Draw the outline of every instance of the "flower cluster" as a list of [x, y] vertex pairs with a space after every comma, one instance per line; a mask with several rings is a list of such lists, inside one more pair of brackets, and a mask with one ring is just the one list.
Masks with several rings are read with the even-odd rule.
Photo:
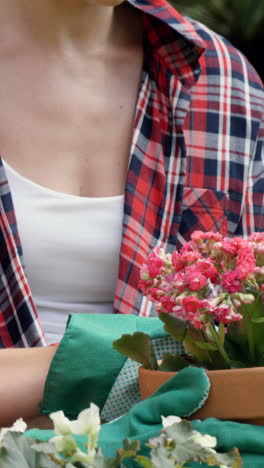
[[222, 323], [226, 326], [231, 323], [242, 320], [242, 310], [245, 305], [252, 304], [258, 296], [264, 293], [264, 233], [255, 233], [246, 240], [238, 237], [230, 238], [224, 237], [219, 233], [195, 231], [192, 235], [191, 240], [183, 246], [179, 252], [175, 250], [172, 254], [166, 253], [159, 246], [153, 250], [141, 270], [140, 288], [145, 296], [156, 305], [157, 311], [170, 313], [190, 322], [197, 329], [205, 330], [209, 323], [215, 322]]
[[[80, 412], [76, 421], [71, 421], [64, 415], [63, 411], [58, 411], [49, 415], [54, 424], [54, 430], [57, 435], [52, 438], [51, 441], [55, 446], [58, 452], [66, 454], [67, 456], [71, 456], [72, 461], [87, 464], [89, 467], [94, 461], [96, 454], [98, 438], [101, 424], [100, 423], [99, 408], [91, 402], [90, 407]], [[83, 435], [88, 435], [87, 453], [81, 451], [72, 435], [72, 434]]]
[[[235, 448], [227, 453], [218, 453], [215, 449], [217, 442], [215, 437], [193, 430], [191, 423], [174, 415], [165, 417], [161, 416], [162, 420], [163, 430], [150, 439], [145, 447], [148, 448], [148, 456], [142, 455], [141, 441], [125, 439], [122, 446], [116, 452], [116, 456], [110, 458], [105, 456], [98, 444], [100, 427], [99, 408], [91, 403], [90, 408], [83, 410], [75, 421], [70, 421], [61, 410], [50, 415], [54, 425], [54, 430], [57, 435], [47, 442], [43, 442], [47, 437], [46, 431], [37, 430], [38, 436], [43, 440], [32, 439], [32, 435], [24, 434], [27, 426], [22, 419], [17, 420], [12, 427], [0, 429], [0, 464], [1, 468], [19, 467], [28, 468], [39, 466], [45, 466], [45, 468], [110, 468], [128, 466], [133, 466], [153, 468], [162, 468], [169, 466], [187, 467], [192, 462], [204, 463], [223, 468], [242, 468], [242, 461], [239, 451]], [[75, 435], [88, 436], [88, 443], [85, 442], [86, 437], [77, 439]], [[115, 438], [120, 438], [123, 434], [116, 434]], [[82, 451], [85, 445], [88, 450]]]

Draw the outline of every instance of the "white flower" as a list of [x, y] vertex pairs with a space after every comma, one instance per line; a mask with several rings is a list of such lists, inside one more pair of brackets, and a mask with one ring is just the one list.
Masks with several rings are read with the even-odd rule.
[[60, 453], [65, 453], [70, 454], [76, 450], [77, 448], [77, 444], [73, 437], [70, 435], [62, 436], [64, 435], [59, 435], [50, 439], [50, 443], [51, 441], [55, 446], [56, 450]]
[[89, 467], [93, 462], [96, 455], [96, 450], [94, 449], [90, 451], [87, 453], [82, 452], [78, 447], [77, 449], [73, 456], [72, 457], [72, 461], [75, 462], [79, 462], [87, 464], [88, 464]]
[[162, 424], [164, 428], [168, 427], [174, 424], [174, 423], [178, 423], [181, 422], [181, 418], [180, 417], [171, 415], [167, 417], [161, 416], [162, 420]]
[[2, 441], [4, 437], [7, 432], [17, 432], [22, 433], [26, 431], [27, 425], [23, 420], [22, 418], [17, 419], [14, 424], [9, 428], [2, 428], [0, 431], [0, 446]]
[[[91, 402], [90, 408], [81, 411], [77, 419], [78, 420], [70, 421], [64, 414], [62, 410], [51, 414], [50, 417], [54, 424], [54, 432], [59, 435], [51, 439], [55, 446], [58, 452], [65, 453], [69, 453], [74, 452], [73, 456], [73, 460], [87, 463], [91, 463], [95, 457], [98, 439], [98, 435], [100, 430], [100, 423], [99, 408]], [[75, 441], [71, 436], [71, 434], [82, 435], [88, 435], [87, 454], [79, 450]]]
[[61, 435], [66, 435], [75, 434], [80, 435], [97, 434], [100, 429], [100, 423], [99, 408], [91, 402], [90, 408], [84, 410], [79, 413], [77, 420], [71, 421], [64, 415], [63, 411], [60, 411], [50, 414], [50, 418], [51, 418], [54, 424], [54, 430], [56, 434]]
[[95, 404], [91, 403], [89, 408], [82, 411], [78, 416], [77, 421], [71, 421], [70, 423], [73, 434], [84, 435], [98, 434], [100, 427], [100, 423], [99, 408]]
[[217, 444], [217, 440], [215, 437], [208, 435], [203, 435], [196, 431], [193, 431], [193, 435], [192, 437], [195, 442], [201, 446], [207, 448], [214, 448]]
[[61, 435], [69, 435], [72, 433], [71, 422], [64, 414], [63, 411], [56, 411], [58, 412], [51, 413], [49, 417], [52, 419], [54, 426], [54, 430], [56, 434]]

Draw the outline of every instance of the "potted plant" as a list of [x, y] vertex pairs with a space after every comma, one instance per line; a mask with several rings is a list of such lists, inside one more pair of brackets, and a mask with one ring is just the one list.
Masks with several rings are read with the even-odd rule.
[[[179, 355], [166, 354], [161, 362], [157, 362], [153, 348], [148, 336], [144, 334], [124, 335], [112, 344], [118, 351], [141, 363], [145, 369], [140, 369], [140, 379], [144, 377], [148, 387], [143, 396], [145, 397], [158, 388], [160, 384], [171, 376], [170, 372], [178, 371], [190, 364], [206, 368], [211, 382], [211, 391], [207, 404], [194, 416], [202, 418], [213, 416], [225, 419], [248, 420], [261, 424], [264, 420], [264, 407], [262, 395], [264, 384], [264, 233], [255, 233], [246, 240], [239, 237], [227, 238], [218, 233], [196, 231], [191, 235], [191, 240], [184, 245], [179, 252], [167, 253], [160, 247], [154, 249], [141, 269], [140, 287], [144, 295], [154, 303], [166, 330], [174, 339], [183, 344], [184, 352]], [[154, 377], [154, 388], [150, 389], [150, 382]]]

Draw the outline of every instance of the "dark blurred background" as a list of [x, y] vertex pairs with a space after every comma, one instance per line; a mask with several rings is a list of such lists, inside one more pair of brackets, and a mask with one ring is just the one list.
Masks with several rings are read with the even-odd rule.
[[204, 23], [212, 29], [224, 36], [234, 44], [237, 48], [243, 52], [258, 72], [264, 81], [264, 0], [170, 0], [176, 9], [182, 13]]

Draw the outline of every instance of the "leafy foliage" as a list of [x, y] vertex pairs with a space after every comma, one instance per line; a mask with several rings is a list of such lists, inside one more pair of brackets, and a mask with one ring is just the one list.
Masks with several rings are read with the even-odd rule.
[[226, 454], [220, 454], [215, 451], [213, 447], [216, 442], [211, 436], [202, 436], [199, 432], [193, 431], [190, 421], [183, 420], [178, 423], [175, 423], [165, 428], [158, 437], [151, 438], [149, 442], [151, 449], [151, 460], [153, 464], [153, 468], [158, 467], [164, 467], [168, 468], [181, 467], [188, 463], [195, 462], [208, 464], [208, 466], [223, 466], [235, 468], [243, 467], [239, 452], [235, 449]]
[[260, 0], [179, 0], [172, 2], [180, 11], [205, 23], [211, 28], [228, 37], [241, 37], [249, 40], [259, 34], [263, 34], [264, 26], [264, 2]]
[[[32, 445], [37, 441], [21, 436], [21, 433], [10, 432], [6, 433], [6, 434], [1, 442], [0, 463], [0, 468], [58, 468], [58, 464], [53, 462], [45, 450], [40, 452], [33, 450]], [[49, 453], [54, 453], [54, 447], [49, 443], [50, 448]]]
[[173, 372], [181, 370], [186, 367], [190, 364], [183, 356], [179, 355], [173, 355], [169, 353], [165, 353], [163, 357], [162, 361], [159, 367], [159, 371]]
[[[74, 462], [74, 453], [71, 458], [63, 451], [58, 451], [51, 438], [50, 442], [42, 442], [25, 437], [20, 433], [7, 431], [1, 436], [0, 449], [0, 468], [107, 468], [121, 468], [127, 459], [132, 460], [136, 465], [145, 468], [180, 468], [193, 461], [206, 463], [210, 466], [224, 466], [228, 468], [240, 468], [242, 464], [239, 452], [235, 449], [226, 454], [218, 454], [214, 448], [216, 444], [215, 437], [203, 435], [192, 429], [191, 423], [174, 416], [162, 418], [164, 428], [158, 436], [150, 439], [147, 445], [151, 450], [149, 458], [140, 454], [140, 442], [126, 439], [123, 442], [123, 448], [118, 449], [115, 458], [106, 458], [97, 446], [90, 462]], [[67, 442], [60, 447], [67, 447]]]
[[153, 348], [150, 338], [148, 335], [142, 332], [136, 332], [133, 334], [123, 334], [120, 339], [116, 340], [113, 344], [113, 348], [122, 354], [132, 359], [141, 364], [145, 368], [154, 370], [158, 369], [158, 365]]

